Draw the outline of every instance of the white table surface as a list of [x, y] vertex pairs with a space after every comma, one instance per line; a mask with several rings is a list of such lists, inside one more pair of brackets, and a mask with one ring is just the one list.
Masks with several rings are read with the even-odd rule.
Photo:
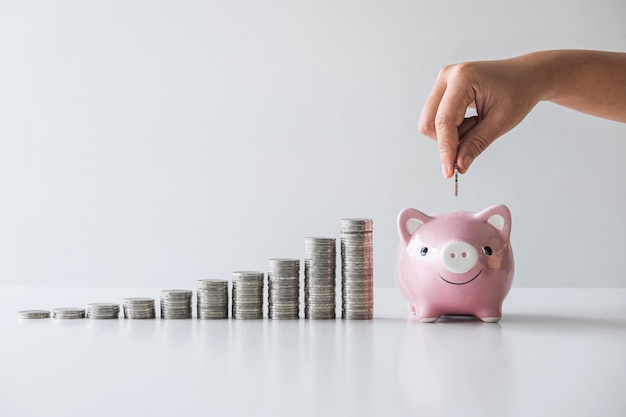
[[310, 321], [171, 320], [17, 320], [17, 310], [85, 305], [90, 302], [120, 302], [124, 296], [159, 296], [159, 288], [0, 288], [0, 416], [181, 416], [186, 415], [291, 416], [605, 416], [626, 416], [626, 289], [512, 289], [504, 305], [504, 319], [497, 325], [467, 319], [424, 324], [410, 320], [403, 300], [395, 288], [376, 288], [374, 321]]

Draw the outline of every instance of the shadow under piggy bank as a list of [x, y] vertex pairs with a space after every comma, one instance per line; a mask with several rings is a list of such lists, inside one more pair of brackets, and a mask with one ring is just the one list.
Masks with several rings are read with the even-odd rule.
[[434, 324], [426, 326], [420, 323], [413, 317], [407, 320], [405, 331], [398, 348], [397, 363], [398, 384], [402, 401], [411, 414], [428, 416], [447, 415], [469, 416], [474, 415], [506, 415], [510, 398], [509, 365], [507, 359], [507, 349], [503, 342], [500, 324], [486, 324], [474, 317], [455, 317], [451, 319], [445, 316]]

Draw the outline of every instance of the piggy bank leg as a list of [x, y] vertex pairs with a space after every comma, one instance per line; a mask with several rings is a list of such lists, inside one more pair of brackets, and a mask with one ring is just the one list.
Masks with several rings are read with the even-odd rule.
[[410, 314], [415, 315], [416, 313], [416, 306], [410, 303], [407, 304]]
[[421, 323], [431, 323], [437, 321], [442, 314], [441, 312], [437, 310], [430, 307], [422, 307], [415, 313]]
[[500, 321], [502, 315], [501, 312], [501, 308], [499, 307], [494, 307], [494, 308], [481, 311], [476, 314], [476, 315], [481, 321], [489, 323], [496, 323]]
[[480, 317], [481, 321], [489, 323], [496, 323], [500, 321], [501, 317]]
[[432, 323], [438, 320], [438, 317], [432, 318], [434, 317], [423, 317], [418, 320], [422, 323]]

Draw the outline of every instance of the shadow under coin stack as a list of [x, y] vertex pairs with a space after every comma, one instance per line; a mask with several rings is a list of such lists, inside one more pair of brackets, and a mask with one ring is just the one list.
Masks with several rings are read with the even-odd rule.
[[268, 317], [271, 319], [299, 319], [299, 298], [300, 286], [299, 282], [300, 268], [300, 263], [299, 259], [279, 259], [269, 259], [268, 282]]
[[197, 319], [224, 319], [228, 318], [228, 281], [219, 279], [203, 279], [197, 281], [196, 298]]
[[87, 307], [86, 317], [90, 319], [119, 319], [119, 310], [120, 312], [119, 304], [111, 303], [89, 303]]
[[125, 319], [155, 319], [155, 303], [153, 298], [132, 297], [130, 298], [123, 298], [123, 315]]
[[336, 319], [336, 239], [332, 238], [319, 238], [307, 237], [305, 241], [304, 280], [305, 319]]
[[192, 290], [174, 289], [172, 290], [165, 290], [161, 291], [160, 302], [161, 319], [192, 319]]
[[264, 273], [255, 271], [238, 271], [233, 272], [232, 289], [232, 319], [263, 319], [263, 301]]
[[373, 320], [373, 248], [372, 237], [373, 223], [371, 219], [342, 219], [341, 223], [342, 297], [342, 319]]
[[64, 308], [57, 308], [53, 310], [53, 318], [60, 319], [85, 319], [85, 309], [81, 308], [69, 307]]

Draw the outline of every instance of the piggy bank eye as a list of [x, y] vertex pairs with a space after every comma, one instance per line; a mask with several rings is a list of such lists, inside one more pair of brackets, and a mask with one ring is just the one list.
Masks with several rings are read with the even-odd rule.
[[483, 249], [484, 253], [489, 256], [493, 254], [493, 251], [491, 247], [487, 246], [486, 245]]
[[422, 247], [420, 251], [420, 254], [425, 257], [428, 252], [428, 247]]

